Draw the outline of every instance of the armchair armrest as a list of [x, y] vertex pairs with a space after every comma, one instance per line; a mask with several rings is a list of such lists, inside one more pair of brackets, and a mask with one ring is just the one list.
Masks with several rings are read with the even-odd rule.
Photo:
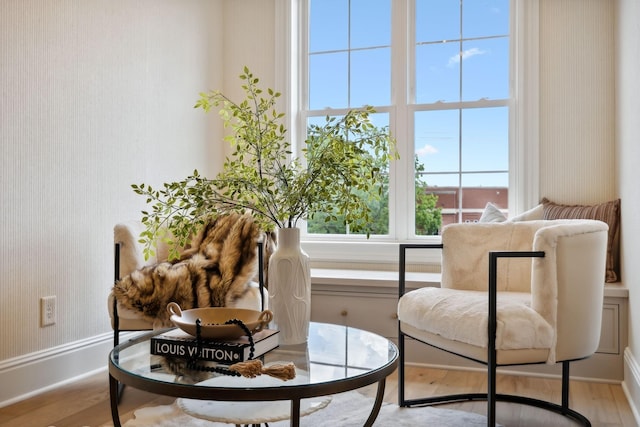
[[406, 253], [408, 249], [442, 249], [444, 244], [419, 244], [399, 244], [399, 278], [398, 282], [399, 286], [399, 298], [406, 292]]
[[545, 256], [545, 251], [489, 251], [489, 279], [488, 296], [489, 300], [488, 327], [488, 353], [487, 360], [492, 366], [497, 362], [496, 343], [497, 321], [497, 276], [498, 268], [497, 266], [499, 258], [521, 258], [534, 257], [541, 258]]

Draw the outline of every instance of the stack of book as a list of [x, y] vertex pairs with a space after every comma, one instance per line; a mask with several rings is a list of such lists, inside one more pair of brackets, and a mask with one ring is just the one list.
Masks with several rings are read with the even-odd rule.
[[[151, 337], [151, 354], [155, 355], [207, 361], [228, 365], [249, 360], [251, 351], [249, 339], [246, 335], [234, 340], [221, 341], [201, 339], [199, 349], [197, 339], [180, 329], [174, 329]], [[278, 330], [264, 329], [253, 334], [254, 348], [253, 359], [257, 358], [278, 346]]]

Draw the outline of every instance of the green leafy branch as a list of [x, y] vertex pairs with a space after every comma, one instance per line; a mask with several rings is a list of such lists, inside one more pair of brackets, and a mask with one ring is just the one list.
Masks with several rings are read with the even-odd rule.
[[179, 249], [188, 243], [191, 237], [208, 218], [233, 211], [242, 213], [250, 211], [264, 230], [297, 226], [298, 221], [313, 217], [314, 213], [330, 213], [329, 218], [335, 219], [338, 215], [354, 230], [365, 230], [372, 220], [368, 201], [380, 197], [386, 171], [380, 164], [398, 158], [393, 139], [386, 128], [377, 128], [371, 122], [368, 116], [376, 111], [370, 107], [349, 111], [342, 117], [326, 117], [325, 124], [309, 126], [302, 159], [292, 158], [291, 146], [286, 137], [286, 129], [280, 120], [285, 116], [277, 111], [276, 106], [280, 93], [267, 88], [266, 95], [258, 85], [259, 81], [246, 67], [240, 77], [246, 98], [239, 103], [234, 102], [219, 91], [202, 92], [194, 107], [208, 112], [216, 106], [225, 127], [231, 131], [224, 139], [233, 147], [232, 154], [225, 159], [222, 171], [213, 179], [204, 178], [196, 171], [184, 180], [165, 184], [162, 189], [156, 190], [145, 184], [133, 185], [133, 190], [145, 198], [152, 210], [143, 212], [142, 220], [147, 228], [140, 238], [145, 245], [145, 256], [154, 255], [154, 242], [160, 238], [169, 243], [172, 257], [177, 256]]

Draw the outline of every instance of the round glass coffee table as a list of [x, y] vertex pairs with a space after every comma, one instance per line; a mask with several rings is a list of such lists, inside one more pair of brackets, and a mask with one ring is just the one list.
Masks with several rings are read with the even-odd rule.
[[157, 394], [183, 398], [189, 415], [211, 420], [239, 424], [257, 424], [274, 420], [265, 420], [257, 413], [253, 414], [245, 408], [240, 410], [246, 418], [229, 421], [229, 411], [233, 409], [233, 404], [202, 405], [207, 408], [207, 414], [194, 413], [187, 409], [198, 406], [188, 404], [194, 400], [223, 402], [246, 402], [251, 409], [251, 402], [263, 402], [252, 406], [257, 409], [276, 401], [291, 401], [285, 418], [290, 418], [290, 426], [299, 426], [301, 415], [325, 406], [328, 399], [317, 401], [305, 406], [306, 400], [357, 389], [377, 382], [377, 393], [370, 415], [363, 425], [371, 426], [379, 413], [384, 393], [386, 379], [397, 367], [398, 350], [394, 343], [373, 333], [346, 326], [311, 322], [308, 342], [300, 345], [282, 346], [270, 351], [261, 357], [265, 366], [275, 363], [293, 362], [296, 367], [296, 379], [287, 381], [267, 378], [263, 375], [252, 379], [225, 376], [215, 373], [185, 370], [169, 363], [161, 357], [150, 354], [150, 337], [164, 331], [156, 331], [142, 335], [115, 347], [109, 355], [110, 395], [112, 416], [115, 427], [120, 426], [118, 407], [118, 382]]

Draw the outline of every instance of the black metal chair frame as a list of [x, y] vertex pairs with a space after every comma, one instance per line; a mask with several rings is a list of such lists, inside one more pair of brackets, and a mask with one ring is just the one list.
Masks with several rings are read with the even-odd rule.
[[[265, 310], [264, 278], [264, 242], [257, 242], [258, 256], [258, 281], [261, 298], [261, 310]], [[119, 324], [119, 319], [117, 307], [117, 299], [113, 298], [113, 329], [114, 333], [113, 338], [113, 343], [114, 347], [119, 344], [120, 336], [120, 332], [133, 331], [131, 330], [121, 330]], [[114, 243], [114, 283], [120, 280], [120, 257], [121, 243]], [[118, 386], [118, 403], [121, 399], [124, 388], [124, 384], [120, 383]]]
[[[421, 406], [468, 401], [487, 401], [487, 426], [495, 426], [496, 420], [496, 401], [522, 404], [542, 408], [572, 419], [585, 426], [591, 426], [590, 421], [583, 415], [569, 407], [569, 397], [570, 361], [562, 361], [562, 401], [561, 405], [546, 401], [522, 396], [496, 393], [497, 366], [514, 366], [497, 364], [495, 343], [497, 324], [497, 262], [499, 258], [544, 257], [544, 251], [490, 251], [489, 256], [489, 287], [488, 291], [489, 309], [487, 362], [462, 355], [457, 355], [487, 366], [488, 378], [487, 393], [466, 393], [438, 396], [416, 399], [405, 399], [405, 338], [417, 339], [406, 334], [402, 330], [398, 321], [399, 345], [399, 361], [398, 374], [399, 378], [398, 401], [400, 407]], [[444, 244], [401, 244], [399, 255], [399, 298], [406, 293], [406, 250], [411, 249], [442, 249]], [[440, 348], [431, 344], [418, 340], [435, 348]]]

